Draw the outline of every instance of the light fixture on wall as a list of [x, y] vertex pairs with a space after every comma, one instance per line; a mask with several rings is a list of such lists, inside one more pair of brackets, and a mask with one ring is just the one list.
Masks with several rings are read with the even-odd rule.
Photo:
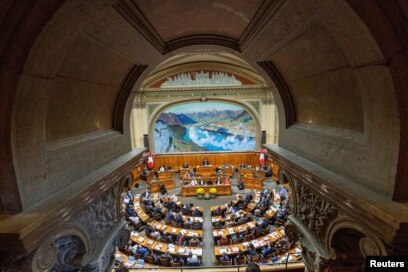
[[203, 95], [200, 99], [201, 102], [206, 102], [208, 99], [204, 96]]

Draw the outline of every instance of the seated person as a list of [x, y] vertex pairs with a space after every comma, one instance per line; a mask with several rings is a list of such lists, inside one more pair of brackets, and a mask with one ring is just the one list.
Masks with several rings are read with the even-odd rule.
[[182, 233], [177, 239], [177, 245], [181, 246], [185, 246], [186, 242], [185, 237]]
[[172, 259], [172, 258], [170, 254], [169, 255], [169, 251], [168, 249], [165, 253], [160, 256], [161, 259], [168, 259], [170, 262]]
[[191, 227], [194, 229], [202, 229], [202, 224], [200, 222], [196, 221], [194, 222], [193, 222]]
[[183, 224], [184, 228], [189, 229], [192, 227], [192, 223], [190, 218], [188, 218], [187, 221], [186, 220]]
[[188, 168], [189, 166], [189, 164], [188, 163], [184, 163], [182, 167], [183, 168]]
[[167, 215], [167, 219], [170, 223], [171, 222], [175, 220], [175, 217], [172, 211], [168, 211]]
[[173, 169], [172, 165], [168, 165], [170, 166], [167, 166], [167, 170], [172, 170]]
[[172, 263], [175, 264], [180, 263], [182, 267], [184, 264], [184, 259], [179, 255], [177, 255], [173, 258]]
[[176, 222], [177, 226], [181, 226], [183, 223], [183, 221], [182, 212], [179, 212], [176, 217]]
[[140, 246], [137, 250], [136, 253], [141, 254], [142, 256], [142, 258], [144, 258], [148, 251], [148, 249], [144, 247]]
[[162, 164], [159, 168], [160, 173], [161, 172], [165, 171], [165, 166], [163, 165]]
[[195, 233], [194, 236], [191, 238], [189, 242], [190, 246], [195, 245], [197, 246], [200, 245], [200, 241]]
[[230, 177], [228, 175], [225, 179], [225, 180], [224, 184], [227, 185], [231, 185]]
[[192, 254], [192, 251], [191, 253], [190, 251], [189, 256], [187, 259], [187, 265], [190, 266], [199, 266], [199, 260], [197, 255], [196, 254]]
[[246, 259], [244, 253], [243, 255], [241, 250], [239, 250], [238, 254], [235, 258], [235, 260], [237, 263], [241, 260]]
[[207, 180], [207, 185], [212, 185], [212, 180], [210, 179]]
[[238, 189], [241, 190], [245, 189], [244, 183], [243, 180], [240, 180], [238, 185]]
[[222, 178], [218, 177], [217, 176], [216, 185], [222, 185], [223, 184], [221, 179]]
[[200, 177], [198, 177], [198, 185], [202, 186], [206, 185], [205, 184], [204, 180]]
[[196, 178], [195, 177], [191, 180], [190, 185], [193, 186], [199, 185], [198, 184]]
[[203, 160], [203, 165], [206, 166], [210, 165], [210, 164], [207, 158]]
[[244, 169], [245, 168], [245, 164], [243, 163], [241, 163], [239, 167], [240, 169]]
[[167, 192], [167, 191], [164, 184], [162, 183], [161, 182], [159, 186], [161, 194], [166, 194]]
[[222, 256], [221, 256], [219, 260], [225, 262], [230, 261], [230, 259], [225, 251]]
[[145, 192], [144, 191], [141, 195], [142, 198], [149, 198], [150, 197], [150, 193], [149, 189], [146, 189]]
[[141, 221], [139, 217], [137, 216], [132, 216], [128, 218], [130, 219], [129, 220], [135, 224], [136, 225], [138, 225]]
[[248, 255], [248, 259], [251, 260], [253, 259], [251, 258], [258, 255], [258, 254], [256, 250], [255, 249], [254, 245], [251, 242], [249, 245]]
[[269, 241], [266, 246], [262, 249], [261, 253], [261, 257], [264, 258], [268, 255], [274, 253], [275, 249], [274, 245], [270, 245]]
[[218, 245], [220, 245], [220, 246], [229, 244], [228, 237], [227, 239], [226, 235], [222, 235], [222, 236], [218, 241]]

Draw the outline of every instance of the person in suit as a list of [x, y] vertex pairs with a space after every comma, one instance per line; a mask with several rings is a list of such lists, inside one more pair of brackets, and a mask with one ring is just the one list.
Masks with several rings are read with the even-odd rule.
[[188, 168], [189, 166], [189, 164], [188, 163], [184, 163], [182, 167], [184, 168]]
[[203, 165], [206, 166], [210, 165], [210, 164], [207, 158], [203, 160]]
[[222, 185], [222, 182], [220, 177], [217, 177], [216, 185]]

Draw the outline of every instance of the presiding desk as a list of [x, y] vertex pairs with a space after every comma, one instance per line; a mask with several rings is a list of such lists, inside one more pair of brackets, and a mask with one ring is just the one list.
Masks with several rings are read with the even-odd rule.
[[201, 165], [196, 167], [196, 174], [200, 176], [205, 179], [212, 177], [210, 176], [215, 176], [215, 167], [211, 165]]
[[169, 179], [171, 180], [162, 180], [156, 181], [158, 180], [153, 180], [150, 182], [147, 183], [150, 185], [150, 190], [152, 193], [156, 193], [160, 192], [160, 185], [161, 183], [165, 186], [166, 190], [171, 190], [175, 189], [175, 183], [174, 179]]
[[231, 195], [232, 191], [231, 190], [231, 185], [199, 185], [195, 186], [185, 185], [186, 186], [182, 186], [182, 195], [183, 197], [190, 196], [196, 196], [197, 194], [197, 192], [196, 192], [198, 188], [203, 188], [205, 192], [205, 194], [209, 194], [209, 192], [211, 188], [216, 188], [217, 191], [217, 195]]

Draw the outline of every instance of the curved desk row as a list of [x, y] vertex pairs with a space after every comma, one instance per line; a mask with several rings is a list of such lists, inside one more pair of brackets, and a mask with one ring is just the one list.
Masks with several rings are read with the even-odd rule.
[[186, 237], [190, 237], [190, 238], [195, 236], [201, 239], [203, 236], [203, 231], [201, 230], [193, 230], [175, 227], [160, 223], [161, 222], [155, 221], [153, 221], [149, 223], [150, 226], [162, 233], [166, 234], [177, 235], [182, 234]]
[[131, 238], [132, 241], [142, 246], [152, 250], [155, 251], [162, 253], [166, 253], [168, 251], [172, 255], [179, 255], [183, 257], [187, 257], [190, 253], [195, 254], [200, 257], [202, 256], [202, 249], [203, 248], [199, 247], [179, 246], [177, 245], [161, 242], [159, 242], [149, 238], [136, 233], [132, 233]]

